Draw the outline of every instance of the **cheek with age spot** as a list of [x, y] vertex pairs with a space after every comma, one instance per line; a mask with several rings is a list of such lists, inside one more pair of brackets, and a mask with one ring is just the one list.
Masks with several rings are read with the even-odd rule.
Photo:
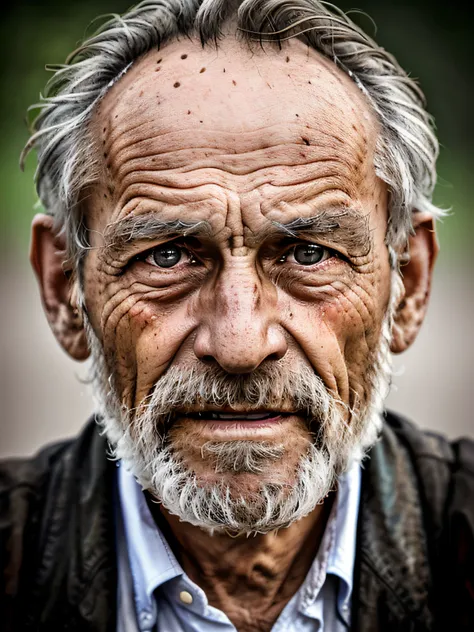
[[158, 325], [158, 317], [153, 307], [142, 303], [143, 302], [137, 302], [129, 311], [130, 326], [134, 329], [137, 328], [142, 330], [149, 326]]

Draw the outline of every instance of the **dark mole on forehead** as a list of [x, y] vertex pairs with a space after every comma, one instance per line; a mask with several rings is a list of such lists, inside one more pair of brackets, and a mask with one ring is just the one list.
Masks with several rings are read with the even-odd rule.
[[202, 69], [201, 67], [200, 73], [204, 73], [206, 70], [206, 69], [204, 66]]
[[182, 54], [181, 56], [181, 60], [182, 58], [183, 60], [187, 58], [189, 56], [186, 54]]
[[179, 86], [181, 85], [180, 82], [175, 82], [173, 86], [175, 88], [181, 87]]

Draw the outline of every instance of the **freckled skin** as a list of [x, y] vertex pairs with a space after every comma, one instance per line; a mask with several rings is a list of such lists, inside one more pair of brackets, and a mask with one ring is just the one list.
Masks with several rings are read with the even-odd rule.
[[[143, 57], [107, 94], [93, 122], [104, 159], [102, 180], [90, 198], [87, 215], [93, 247], [85, 260], [85, 293], [88, 312], [115, 374], [119, 394], [129, 407], [137, 406], [171, 365], [188, 367], [211, 361], [233, 374], [250, 372], [264, 362], [282, 362], [287, 367], [310, 363], [329, 389], [347, 405], [367, 397], [364, 379], [379, 338], [389, 296], [390, 272], [385, 237], [387, 222], [386, 188], [376, 177], [373, 162], [378, 126], [357, 86], [331, 63], [293, 39], [282, 48], [248, 48], [229, 37], [220, 42], [218, 51], [187, 40], [172, 43]], [[255, 629], [256, 617], [262, 621], [261, 629], [268, 629], [302, 580], [312, 560], [298, 548], [323, 514], [319, 506], [314, 515], [294, 526], [301, 535], [282, 544], [270, 539], [275, 550], [286, 551], [274, 581], [265, 581], [265, 590], [247, 593], [243, 603], [216, 586], [212, 563], [182, 555], [194, 577], [206, 567], [209, 576], [205, 588], [212, 603], [224, 609], [241, 630]], [[299, 217], [312, 217], [334, 205], [353, 208], [367, 221], [369, 237], [363, 248], [348, 253], [331, 234], [318, 243], [341, 254], [309, 267], [279, 261], [285, 250], [256, 237], [272, 222], [287, 222]], [[102, 245], [107, 226], [127, 217], [151, 212], [165, 220], [208, 221], [212, 234], [199, 242], [198, 265], [180, 262], [175, 268], [161, 269], [135, 256], [161, 243], [151, 240], [131, 245], [128, 252], [114, 256]], [[187, 455], [190, 467], [203, 468], [199, 445], [210, 437], [201, 428]], [[252, 556], [227, 547], [227, 563], [238, 573]], [[283, 429], [289, 442], [298, 445], [309, 433], [299, 424], [289, 424]], [[300, 455], [289, 452], [276, 467], [290, 473]], [[190, 420], [175, 431], [182, 440], [196, 430]], [[170, 520], [185, 552], [186, 528]], [[290, 582], [285, 580], [290, 558], [295, 570]]]
[[[217, 51], [203, 50], [195, 43], [173, 43], [160, 53], [160, 81], [151, 74], [157, 62], [157, 53], [146, 56], [106, 96], [97, 122], [105, 140], [104, 191], [114, 185], [114, 199], [101, 199], [108, 212], [100, 215], [90, 208], [89, 223], [98, 244], [106, 225], [128, 215], [154, 210], [165, 219], [207, 220], [212, 225], [220, 261], [209, 266], [201, 280], [186, 284], [183, 274], [168, 278], [182, 281], [184, 296], [173, 302], [173, 287], [153, 288], [162, 271], [137, 266], [118, 278], [111, 275], [105, 252], [94, 251], [85, 266], [101, 273], [85, 277], [102, 290], [100, 301], [89, 307], [98, 333], [115, 361], [126, 404], [136, 406], [176, 355], [188, 365], [206, 354], [216, 358], [226, 370], [237, 373], [252, 370], [271, 354], [285, 354], [288, 359], [302, 350], [324, 380], [345, 402], [350, 402], [350, 389], [363, 396], [364, 385], [358, 383], [378, 335], [388, 295], [388, 263], [383, 242], [386, 223], [385, 189], [374, 174], [373, 153], [377, 127], [356, 87], [326, 60], [296, 41], [289, 44], [289, 54], [248, 52], [231, 41]], [[335, 203], [352, 205], [369, 216], [373, 246], [369, 253], [352, 268], [338, 261], [307, 273], [308, 281], [294, 282], [290, 291], [275, 284], [270, 274], [259, 274], [258, 249], [245, 246], [245, 238], [272, 221], [289, 221]], [[189, 336], [194, 339], [189, 359], [179, 350]], [[258, 298], [248, 288], [258, 286]], [[159, 109], [155, 105], [157, 94], [162, 98]], [[177, 80], [180, 84], [179, 96], [174, 93]], [[372, 331], [371, 339], [365, 340], [365, 331]], [[295, 313], [290, 323], [285, 315]], [[104, 198], [98, 189], [95, 199]]]

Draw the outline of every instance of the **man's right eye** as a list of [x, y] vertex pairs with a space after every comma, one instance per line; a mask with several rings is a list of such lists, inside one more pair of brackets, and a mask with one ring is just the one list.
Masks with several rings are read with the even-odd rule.
[[174, 243], [169, 244], [164, 244], [156, 247], [151, 250], [145, 260], [147, 263], [162, 268], [171, 268], [177, 265], [185, 254], [189, 257], [189, 253], [182, 247]]

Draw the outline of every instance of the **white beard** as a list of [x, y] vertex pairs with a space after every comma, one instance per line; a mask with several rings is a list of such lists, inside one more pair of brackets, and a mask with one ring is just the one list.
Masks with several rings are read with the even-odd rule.
[[[391, 375], [390, 343], [393, 313], [401, 286], [400, 276], [395, 271], [392, 275], [392, 295], [379, 342], [366, 377], [369, 396], [365, 404], [350, 410], [329, 392], [309, 364], [290, 370], [277, 362], [246, 375], [227, 375], [218, 367], [199, 366], [190, 370], [171, 366], [156, 383], [151, 395], [137, 409], [131, 410], [121, 405], [99, 341], [87, 323], [87, 331], [93, 362], [93, 382], [102, 420], [101, 425], [111, 445], [113, 457], [120, 460], [133, 474], [138, 482], [172, 514], [187, 522], [210, 531], [229, 531], [235, 533], [266, 533], [289, 525], [310, 513], [335, 488], [337, 479], [355, 461], [361, 461], [380, 433], [383, 404], [389, 390]], [[256, 410], [289, 401], [294, 410], [304, 411], [310, 430], [316, 434], [315, 443], [308, 440], [306, 452], [300, 458], [294, 481], [273, 480], [259, 484], [258, 493], [238, 494], [224, 480], [203, 484], [170, 440], [168, 426], [175, 409], [196, 405], [234, 406], [244, 404], [247, 410]], [[285, 452], [285, 445], [253, 440], [212, 442], [203, 445], [203, 453], [214, 458], [216, 473], [233, 471], [237, 474], [244, 472], [257, 475], [274, 463], [277, 474], [279, 460]]]

